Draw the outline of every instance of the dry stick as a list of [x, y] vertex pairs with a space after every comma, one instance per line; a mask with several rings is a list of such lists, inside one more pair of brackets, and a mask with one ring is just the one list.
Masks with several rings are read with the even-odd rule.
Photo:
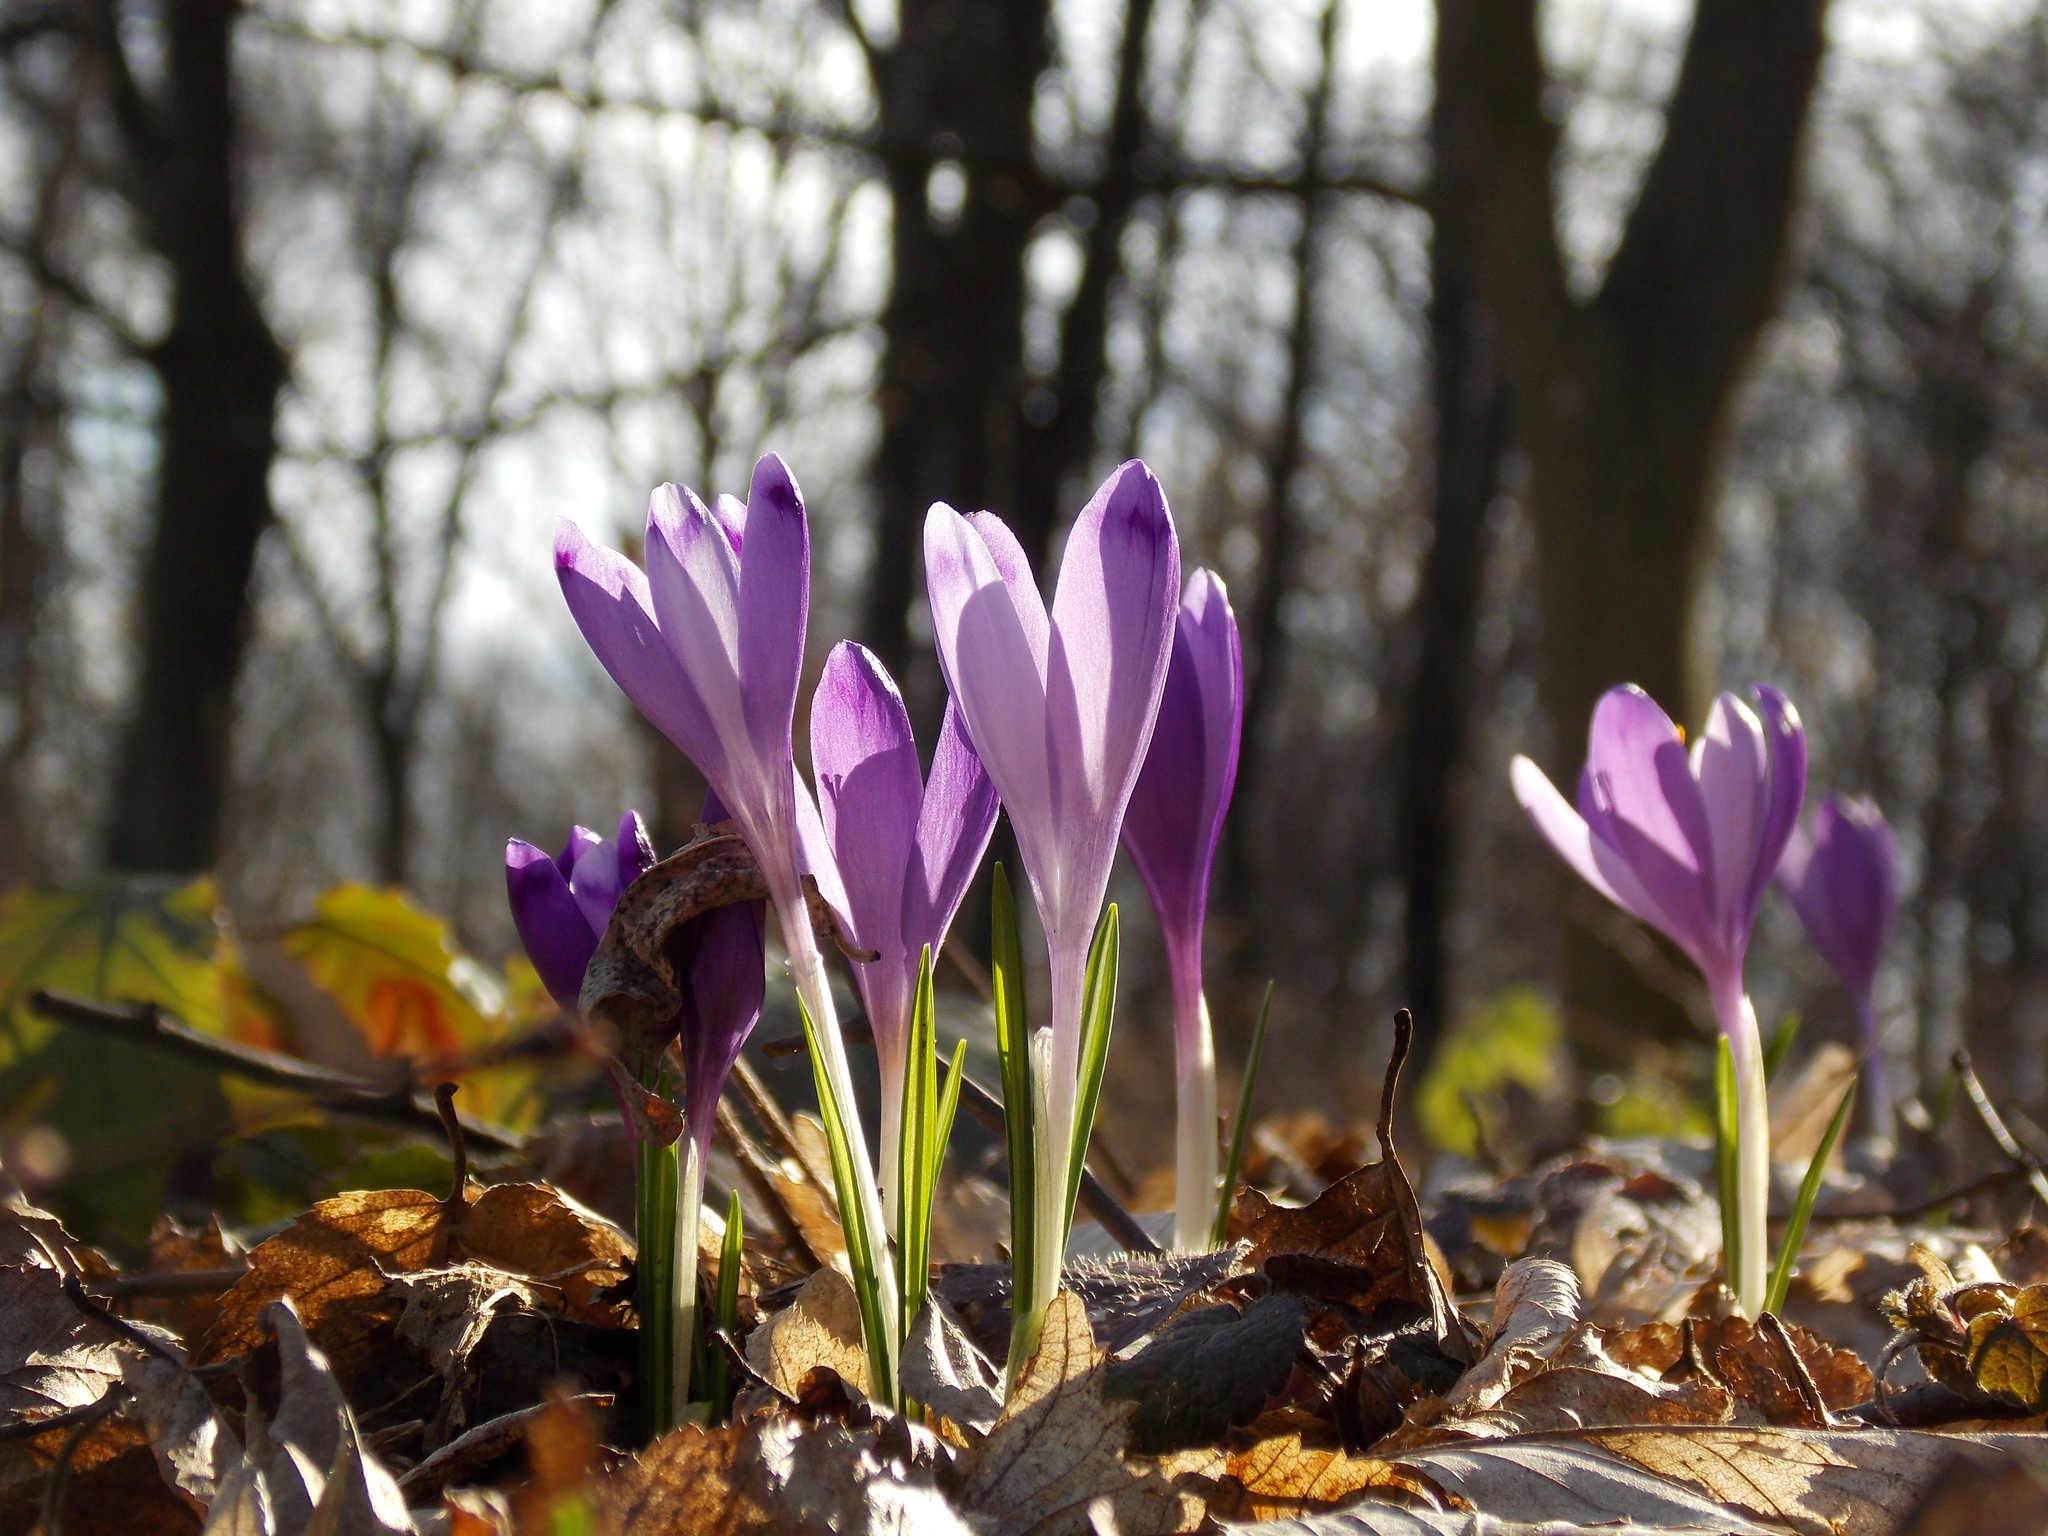
[[152, 1271], [118, 1278], [106, 1283], [106, 1288], [116, 1300], [139, 1296], [218, 1295], [248, 1272], [245, 1265], [240, 1267], [181, 1271]]
[[[98, 1031], [130, 1043], [156, 1047], [207, 1067], [265, 1085], [303, 1093], [323, 1109], [416, 1131], [439, 1132], [442, 1121], [431, 1096], [403, 1086], [396, 1088], [268, 1050], [205, 1036], [152, 1004], [110, 1004], [68, 994], [37, 990], [26, 999], [30, 1010], [48, 1019]], [[519, 1151], [523, 1138], [507, 1129], [464, 1116], [461, 1123], [467, 1138], [492, 1151]]]
[[87, 1294], [81, 1282], [74, 1276], [65, 1276], [60, 1283], [62, 1292], [75, 1308], [119, 1337], [147, 1353], [174, 1364], [182, 1370], [186, 1368], [186, 1361], [162, 1342], [110, 1312]]
[[443, 1081], [435, 1088], [434, 1097], [441, 1126], [446, 1137], [453, 1165], [451, 1188], [441, 1207], [441, 1219], [436, 1227], [431, 1247], [433, 1264], [439, 1265], [448, 1262], [451, 1248], [468, 1214], [466, 1193], [468, 1178], [468, 1158], [464, 1130], [453, 1104], [459, 1085], [451, 1081]]
[[[1101, 1226], [1128, 1250], [1152, 1255], [1164, 1251], [1085, 1165], [1082, 1170], [1079, 1195], [1080, 1202]], [[982, 1126], [1000, 1136], [1004, 1133], [1003, 1104], [991, 1091], [963, 1072], [961, 1102]], [[781, 1038], [764, 1043], [763, 1054], [771, 1058], [799, 1054], [806, 1048], [801, 1036]], [[872, 1044], [872, 1033], [862, 1025], [848, 1025], [841, 1031], [848, 1044]]]
[[2048, 1205], [2048, 1176], [2044, 1176], [2041, 1161], [2019, 1144], [1997, 1111], [1976, 1074], [1967, 1050], [1958, 1050], [1953, 1057], [1955, 1069], [1977, 1115], [2001, 1151], [2018, 1167], [2026, 1171], [2028, 1183], [2044, 1205]]
[[1823, 1400], [1813, 1379], [1780, 1318], [1776, 1314], [1767, 1311], [1760, 1314], [1756, 1325], [1758, 1331], [1767, 1335], [1779, 1354], [1785, 1372], [1792, 1382], [1808, 1412], [1817, 1422], [1817, 1427], [1828, 1428], [1838, 1427], [1839, 1422]]
[[[1810, 1226], [1841, 1225], [1867, 1221], [1887, 1220], [1897, 1224], [1906, 1223], [1954, 1203], [2005, 1188], [2029, 1178], [2029, 1170], [2023, 1166], [2007, 1168], [1908, 1206], [1866, 1211], [1815, 1212], [1809, 1219]], [[1786, 1219], [1783, 1215], [1772, 1218], [1780, 1222]]]
[[124, 1390], [117, 1386], [110, 1389], [71, 1430], [52, 1465], [43, 1487], [39, 1515], [40, 1536], [61, 1536], [61, 1517], [71, 1462], [84, 1439], [100, 1421], [112, 1413]]
[[[749, 1110], [769, 1140], [771, 1150], [779, 1157], [798, 1158], [798, 1152], [792, 1124], [752, 1065], [742, 1056], [735, 1060], [729, 1082], [737, 1087]], [[770, 1055], [794, 1054], [801, 1049], [801, 1036], [795, 1046], [786, 1052], [777, 1052], [772, 1045], [765, 1052]]]
[[727, 1099], [722, 1095], [715, 1109], [716, 1130], [734, 1156], [741, 1176], [760, 1201], [786, 1250], [799, 1256], [809, 1255], [816, 1261], [794, 1216], [769, 1173], [772, 1167], [769, 1154], [746, 1133]]
[[416, 1503], [431, 1499], [443, 1489], [475, 1473], [524, 1442], [527, 1425], [563, 1403], [593, 1409], [610, 1407], [616, 1399], [610, 1393], [583, 1393], [512, 1411], [477, 1425], [440, 1448], [398, 1478], [399, 1488]]

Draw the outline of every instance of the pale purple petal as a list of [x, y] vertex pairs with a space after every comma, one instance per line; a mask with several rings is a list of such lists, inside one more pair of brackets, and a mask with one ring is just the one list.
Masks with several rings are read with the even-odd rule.
[[[1758, 855], [1758, 838], [1769, 809], [1770, 765], [1762, 725], [1748, 706], [1731, 693], [1722, 692], [1711, 709], [1705, 729], [1695, 744], [1692, 761], [1711, 833], [1714, 907], [1723, 917], [1724, 927], [1741, 919]], [[1744, 935], [1750, 924], [1739, 922]]]
[[1235, 778], [1242, 705], [1241, 662], [1237, 630], [1221, 580], [1200, 569], [1191, 577], [1179, 611], [1172, 657], [1157, 716], [1157, 724], [1123, 823], [1123, 840], [1146, 885], [1164, 932], [1199, 946], [1213, 860]]
[[1588, 759], [1579, 784], [1578, 808], [1591, 830], [1595, 854], [1613, 882], [1612, 863], [1623, 863], [1663, 917], [1660, 929], [1697, 961], [1721, 955], [1721, 931], [1712, 901], [1711, 834], [1704, 804], [1679, 733], [1661, 709], [1638, 688], [1623, 686], [1609, 690], [1597, 704], [1589, 733]]
[[1821, 803], [1812, 834], [1798, 829], [1789, 840], [1777, 875], [1816, 948], [1833, 968], [1859, 1008], [1866, 1005], [1897, 910], [1898, 894], [1895, 842], [1888, 826], [1874, 802], [1830, 795]]
[[510, 839], [505, 852], [508, 899], [516, 929], [531, 962], [552, 997], [565, 1011], [575, 1012], [583, 976], [598, 939], [557, 864], [545, 851], [519, 839]]
[[1049, 647], [1050, 620], [1029, 560], [1011, 529], [996, 515], [983, 511], [967, 515], [966, 521], [983, 542], [1016, 611], [1020, 627], [1030, 646], [1037, 671], [1043, 676]]
[[[737, 792], [741, 777], [757, 775], [761, 766], [748, 727], [738, 667], [740, 576], [738, 560], [720, 525], [695, 495], [686, 489], [664, 484], [651, 497], [645, 553], [648, 583], [661, 635], [673, 651], [702, 704], [734, 775], [724, 781], [728, 793]], [[710, 780], [723, 777], [701, 760], [697, 764]]]
[[[800, 874], [810, 875], [816, 882], [821, 896], [843, 921], [848, 913], [848, 899], [822, 818], [811, 793], [792, 762], [787, 775], [791, 799], [779, 814], [794, 828], [795, 838], [790, 853]], [[765, 856], [757, 845], [754, 849], [757, 861]]]
[[[937, 652], [964, 728], [1016, 825], [1020, 839], [1029, 841], [1049, 833], [1053, 816], [1045, 714], [1044, 649], [1034, 647], [1029, 603], [1022, 618], [1012, 594], [981, 531], [951, 508], [936, 503], [928, 514], [925, 531], [926, 576]], [[1035, 870], [1041, 862], [1035, 853], [1026, 866]]]
[[825, 832], [845, 887], [854, 942], [862, 948], [899, 952], [903, 946], [904, 881], [924, 792], [910, 721], [894, 682], [867, 649], [849, 641], [838, 644], [828, 658], [811, 703], [812, 765]]
[[1078, 515], [1068, 534], [1051, 612], [1052, 642], [1046, 673], [1056, 811], [1072, 831], [1077, 821], [1092, 816], [1118, 823], [1149, 743], [1172, 650], [1180, 588], [1178, 545], [1164, 494], [1148, 467], [1134, 459], [1113, 473]]
[[747, 519], [747, 505], [737, 497], [728, 493], [716, 495], [709, 508], [727, 536], [736, 555], [743, 555], [744, 535]]
[[696, 688], [655, 622], [647, 577], [621, 554], [591, 543], [576, 525], [564, 519], [557, 521], [554, 553], [558, 579], [571, 613], [595, 655], [636, 708], [708, 776], [718, 777], [727, 771], [726, 751]]
[[996, 790], [963, 727], [956, 706], [948, 701], [917, 823], [915, 847], [905, 879], [904, 928], [907, 949], [929, 943], [938, 951], [990, 841], [999, 807]]
[[1624, 863], [1594, 837], [1588, 824], [1531, 759], [1519, 755], [1510, 762], [1511, 782], [1516, 798], [1537, 829], [1583, 880], [1616, 905], [1661, 932], [1670, 933], [1670, 921]]
[[1752, 923], [1765, 889], [1781, 859], [1783, 849], [1797, 825], [1804, 799], [1808, 768], [1807, 743], [1803, 724], [1795, 707], [1778, 689], [1760, 685], [1756, 690], [1770, 761], [1770, 804], [1758, 835], [1758, 854], [1745, 904]]
[[789, 753], [806, 633], [810, 566], [808, 528], [800, 491], [780, 458], [772, 454], [763, 456], [755, 466], [748, 503], [740, 575], [737, 659], [749, 734], [763, 759]]

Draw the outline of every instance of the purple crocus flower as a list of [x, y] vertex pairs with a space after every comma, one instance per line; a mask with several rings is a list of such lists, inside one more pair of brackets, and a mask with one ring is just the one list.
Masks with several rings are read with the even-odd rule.
[[[1047, 1107], [1038, 1138], [1045, 1191], [1063, 1187], [1076, 1116], [1083, 985], [1087, 953], [1104, 898], [1125, 810], [1151, 737], [1171, 654], [1180, 577], [1177, 539], [1163, 490], [1144, 463], [1132, 460], [1115, 471], [1079, 513], [1069, 533], [1050, 614], [1040, 596], [1021, 546], [1000, 519], [986, 512], [966, 517], [942, 503], [931, 507], [924, 530], [927, 579], [937, 652], [959, 715], [1010, 816], [1049, 946], [1051, 965], [1050, 1039], [1034, 1046], [1034, 1060], [1042, 1063]], [[1044, 1197], [1038, 1215], [1036, 1296], [1050, 1302], [1066, 1237], [1062, 1201]]]
[[1575, 810], [1531, 761], [1518, 756], [1511, 765], [1514, 792], [1538, 829], [1591, 886], [1677, 945], [1701, 971], [1735, 1065], [1740, 1153], [1740, 1262], [1735, 1289], [1746, 1311], [1760, 1307], [1765, 1285], [1765, 1210], [1769, 1185], [1769, 1139], [1760, 1033], [1743, 981], [1743, 965], [1759, 904], [1797, 822], [1807, 774], [1804, 730], [1790, 701], [1771, 687], [1757, 688], [1758, 712], [1731, 693], [1721, 694], [1689, 755], [1681, 732], [1644, 692], [1627, 685], [1610, 690], [1595, 708]]
[[521, 839], [509, 839], [506, 849], [506, 871], [509, 903], [520, 940], [548, 992], [565, 1012], [575, 1015], [584, 973], [623, 890], [656, 861], [653, 847], [638, 813], [630, 810], [620, 820], [615, 844], [579, 825], [574, 828], [562, 853], [556, 857]]
[[[793, 766], [792, 726], [806, 637], [809, 570], [808, 525], [799, 489], [780, 459], [771, 454], [757, 461], [747, 503], [721, 497], [714, 510], [688, 489], [663, 484], [651, 496], [645, 540], [645, 574], [619, 553], [594, 545], [568, 521], [557, 522], [554, 559], [565, 598], [589, 645], [633, 704], [694, 763], [738, 827], [761, 869], [786, 947], [793, 981], [815, 1025], [824, 1075], [853, 1147], [864, 1143], [826, 968], [811, 926], [803, 881], [810, 874], [829, 904], [843, 912], [844, 902], [816, 808]], [[893, 1264], [883, 1260], [872, 1277], [884, 1328], [866, 1343], [877, 1381], [894, 1381], [896, 1297]], [[841, 1198], [857, 1204], [879, 1253], [887, 1250], [883, 1215], [873, 1169], [859, 1156], [851, 1159], [853, 1186]]]
[[927, 783], [922, 774], [908, 715], [893, 679], [870, 651], [850, 641], [836, 645], [825, 665], [811, 707], [812, 760], [826, 835], [844, 883], [851, 942], [878, 957], [854, 968], [875, 1039], [880, 1071], [881, 1167], [892, 1230], [898, 1217], [900, 1192], [895, 1186], [909, 1027], [921, 957], [927, 946], [936, 956], [990, 839], [998, 808], [995, 789], [948, 702]]
[[1215, 1063], [1210, 1021], [1202, 986], [1202, 941], [1212, 866], [1232, 793], [1239, 755], [1243, 689], [1242, 657], [1238, 630], [1222, 579], [1199, 567], [1189, 579], [1181, 601], [1172, 654], [1151, 743], [1126, 812], [1122, 836], [1151, 897], [1164, 944], [1175, 1002], [1178, 1118], [1175, 1244], [1186, 1251], [1207, 1248], [1212, 1232], [1218, 1173]]
[[1899, 898], [1896, 843], [1884, 816], [1873, 800], [1831, 794], [1822, 801], [1810, 832], [1797, 828], [1788, 842], [1776, 875], [1813, 943], [1839, 977], [1855, 1011], [1862, 1049], [1863, 1121], [1871, 1133], [1889, 1140], [1892, 1115], [1873, 994], [1876, 973], [1896, 915]]

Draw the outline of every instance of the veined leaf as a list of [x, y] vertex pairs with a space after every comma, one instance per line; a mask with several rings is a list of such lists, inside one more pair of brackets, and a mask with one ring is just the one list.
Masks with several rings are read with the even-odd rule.
[[1015, 906], [1003, 864], [993, 866], [991, 896], [991, 969], [994, 1012], [1002, 1078], [1011, 1216], [1011, 1254], [1013, 1334], [1008, 1379], [1015, 1380], [1030, 1348], [1029, 1322], [1036, 1309], [1031, 1284], [1035, 1247], [1035, 1155], [1028, 1023], [1022, 958]]
[[1069, 1150], [1063, 1233], [1071, 1230], [1085, 1160], [1099, 1100], [1113, 1020], [1119, 956], [1119, 918], [1117, 904], [1111, 903], [1102, 915], [1092, 942], [1084, 978], [1079, 1076], [1073, 1137]]

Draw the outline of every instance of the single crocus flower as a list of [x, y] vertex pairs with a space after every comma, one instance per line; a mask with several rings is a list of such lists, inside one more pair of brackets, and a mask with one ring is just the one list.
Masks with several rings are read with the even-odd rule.
[[1831, 794], [1822, 801], [1810, 832], [1796, 828], [1787, 845], [1776, 876], [1799, 915], [1812, 943], [1837, 974], [1854, 1008], [1861, 1047], [1862, 1114], [1868, 1134], [1888, 1142], [1892, 1129], [1892, 1110], [1873, 995], [1876, 973], [1896, 915], [1899, 898], [1896, 843], [1884, 816], [1873, 800]]
[[1242, 716], [1243, 678], [1239, 633], [1222, 579], [1204, 568], [1191, 575], [1180, 604], [1171, 660], [1150, 745], [1126, 812], [1122, 836], [1151, 898], [1161, 931], [1175, 1004], [1178, 1115], [1175, 1244], [1186, 1251], [1207, 1248], [1213, 1229], [1219, 1172], [1215, 1064], [1211, 1025], [1202, 985], [1202, 942], [1212, 867], [1236, 776]]
[[[554, 557], [565, 598], [589, 645], [627, 696], [695, 765], [731, 816], [761, 869], [784, 941], [795, 987], [813, 1022], [827, 1084], [852, 1147], [863, 1146], [858, 1111], [825, 965], [810, 922], [803, 877], [813, 876], [829, 904], [845, 909], [816, 808], [793, 767], [792, 726], [806, 635], [810, 557], [807, 520], [798, 487], [779, 458], [768, 454], [756, 464], [746, 504], [722, 497], [714, 510], [687, 489], [663, 484], [651, 496], [645, 540], [645, 573], [617, 552], [594, 545], [571, 522], [557, 522]], [[872, 1276], [880, 1334], [866, 1341], [876, 1382], [893, 1384], [897, 1301], [893, 1264], [883, 1261]], [[874, 1244], [887, 1248], [875, 1171], [856, 1154], [842, 1199], [858, 1209]]]
[[[1046, 1112], [1039, 1122], [1040, 1190], [1064, 1188], [1076, 1117], [1086, 955], [1104, 899], [1128, 801], [1150, 740], [1171, 654], [1180, 581], [1178, 544], [1164, 492], [1145, 464], [1132, 460], [1115, 471], [1079, 513], [1068, 535], [1050, 614], [1039, 593], [1024, 551], [1001, 520], [986, 512], [965, 516], [941, 503], [929, 509], [925, 530], [926, 575], [937, 650], [953, 701], [1011, 819], [1052, 960], [1050, 1039], [1032, 1050], [1044, 1083]], [[1067, 1236], [1063, 1202], [1048, 1195], [1038, 1202], [1033, 1296], [1051, 1301]]]
[[895, 1186], [910, 1019], [922, 953], [928, 948], [936, 956], [991, 837], [998, 807], [995, 789], [948, 702], [927, 782], [922, 773], [908, 715], [895, 683], [877, 657], [849, 640], [830, 652], [811, 705], [812, 760], [825, 832], [844, 886], [851, 943], [877, 957], [853, 967], [875, 1040], [880, 1072], [881, 1160], [891, 1232], [899, 1220], [900, 1192]]
[[1730, 692], [1721, 694], [1689, 755], [1681, 732], [1645, 693], [1628, 685], [1610, 690], [1595, 708], [1575, 810], [1530, 759], [1515, 757], [1511, 772], [1516, 796], [1537, 827], [1575, 870], [1599, 892], [1670, 939], [1700, 970], [1734, 1062], [1736, 1086], [1739, 1164], [1737, 1297], [1751, 1315], [1762, 1305], [1766, 1276], [1766, 1210], [1769, 1188], [1769, 1133], [1760, 1032], [1743, 980], [1743, 965], [1759, 905], [1797, 821], [1806, 780], [1806, 744], [1796, 710], [1776, 689], [1758, 687], [1756, 712]]
[[615, 844], [580, 825], [575, 827], [559, 857], [517, 838], [507, 840], [506, 869], [509, 904], [521, 943], [551, 996], [564, 1011], [574, 1015], [585, 971], [623, 890], [656, 860], [653, 847], [638, 813], [628, 810], [620, 820]]

